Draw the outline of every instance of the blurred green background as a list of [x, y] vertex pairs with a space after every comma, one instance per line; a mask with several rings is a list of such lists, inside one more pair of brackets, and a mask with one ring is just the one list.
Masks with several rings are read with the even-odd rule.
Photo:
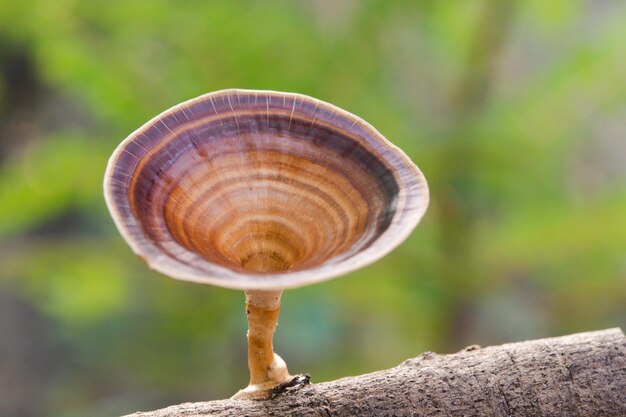
[[426, 350], [451, 352], [473, 343], [484, 345], [626, 325], [626, 11], [626, 3], [620, 0], [388, 1], [325, 0], [279, 1], [24, 1], [0, 1], [0, 416], [110, 416], [182, 402], [225, 398], [247, 384], [245, 321], [242, 292], [178, 282], [148, 270], [122, 241], [106, 211], [101, 184], [107, 159], [118, 143], [137, 127], [166, 108], [206, 92], [231, 87], [296, 91], [336, 104], [368, 120], [412, 157], [430, 181], [432, 201], [426, 217], [407, 242], [381, 261], [346, 278], [286, 292], [275, 346], [294, 372], [310, 372], [314, 382], [391, 367]]

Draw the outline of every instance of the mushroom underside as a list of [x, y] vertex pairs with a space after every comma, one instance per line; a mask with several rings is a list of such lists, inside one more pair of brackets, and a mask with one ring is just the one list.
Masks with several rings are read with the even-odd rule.
[[422, 174], [409, 158], [364, 120], [332, 105], [300, 94], [249, 90], [221, 90], [184, 102], [162, 113], [141, 127], [120, 144], [110, 159], [105, 176], [105, 198], [118, 229], [134, 251], [154, 269], [175, 278], [241, 289], [275, 290], [305, 285], [339, 276], [379, 259], [405, 239], [424, 214], [428, 201], [428, 187]]
[[280, 273], [316, 267], [332, 259], [337, 261], [363, 250], [386, 230], [394, 214], [398, 186], [390, 170], [362, 145], [326, 126], [311, 126], [311, 121], [277, 116], [268, 120], [262, 117], [240, 115], [178, 133], [171, 140], [142, 159], [135, 169], [128, 191], [131, 209], [147, 238], [165, 251], [172, 241], [211, 264], [246, 274]]

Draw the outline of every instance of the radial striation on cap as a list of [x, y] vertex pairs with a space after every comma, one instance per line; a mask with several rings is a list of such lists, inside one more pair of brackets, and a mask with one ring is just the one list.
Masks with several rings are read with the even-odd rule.
[[405, 154], [359, 117], [319, 100], [299, 94], [248, 90], [223, 90], [192, 99], [163, 112], [133, 133], [119, 145], [110, 159], [105, 176], [105, 198], [117, 227], [132, 249], [153, 268], [171, 277], [239, 289], [279, 289], [300, 286], [342, 275], [379, 259], [403, 241], [423, 216], [428, 203], [428, 188], [423, 175]]

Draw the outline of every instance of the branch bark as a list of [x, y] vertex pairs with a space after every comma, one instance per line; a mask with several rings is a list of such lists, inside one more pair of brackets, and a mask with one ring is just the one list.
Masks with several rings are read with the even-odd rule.
[[261, 401], [241, 400], [225, 400], [197, 403], [187, 403], [151, 412], [138, 412], [128, 417], [136, 417], [261, 416], [454, 416], [531, 417], [608, 416], [626, 417], [626, 338], [620, 328], [483, 348], [471, 346], [457, 353], [442, 355], [428, 352], [390, 369], [354, 377], [343, 378], [335, 381], [309, 385], [283, 393], [270, 400]]

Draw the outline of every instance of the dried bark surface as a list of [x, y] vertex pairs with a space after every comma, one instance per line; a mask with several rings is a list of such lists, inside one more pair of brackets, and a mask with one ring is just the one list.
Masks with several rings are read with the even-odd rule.
[[505, 417], [626, 416], [626, 338], [619, 328], [483, 348], [469, 347], [457, 353], [442, 355], [428, 352], [390, 369], [354, 377], [343, 378], [335, 381], [309, 385], [284, 393], [266, 401], [228, 400], [183, 404], [151, 412], [136, 412], [132, 417], [259, 416], [482, 416]]

